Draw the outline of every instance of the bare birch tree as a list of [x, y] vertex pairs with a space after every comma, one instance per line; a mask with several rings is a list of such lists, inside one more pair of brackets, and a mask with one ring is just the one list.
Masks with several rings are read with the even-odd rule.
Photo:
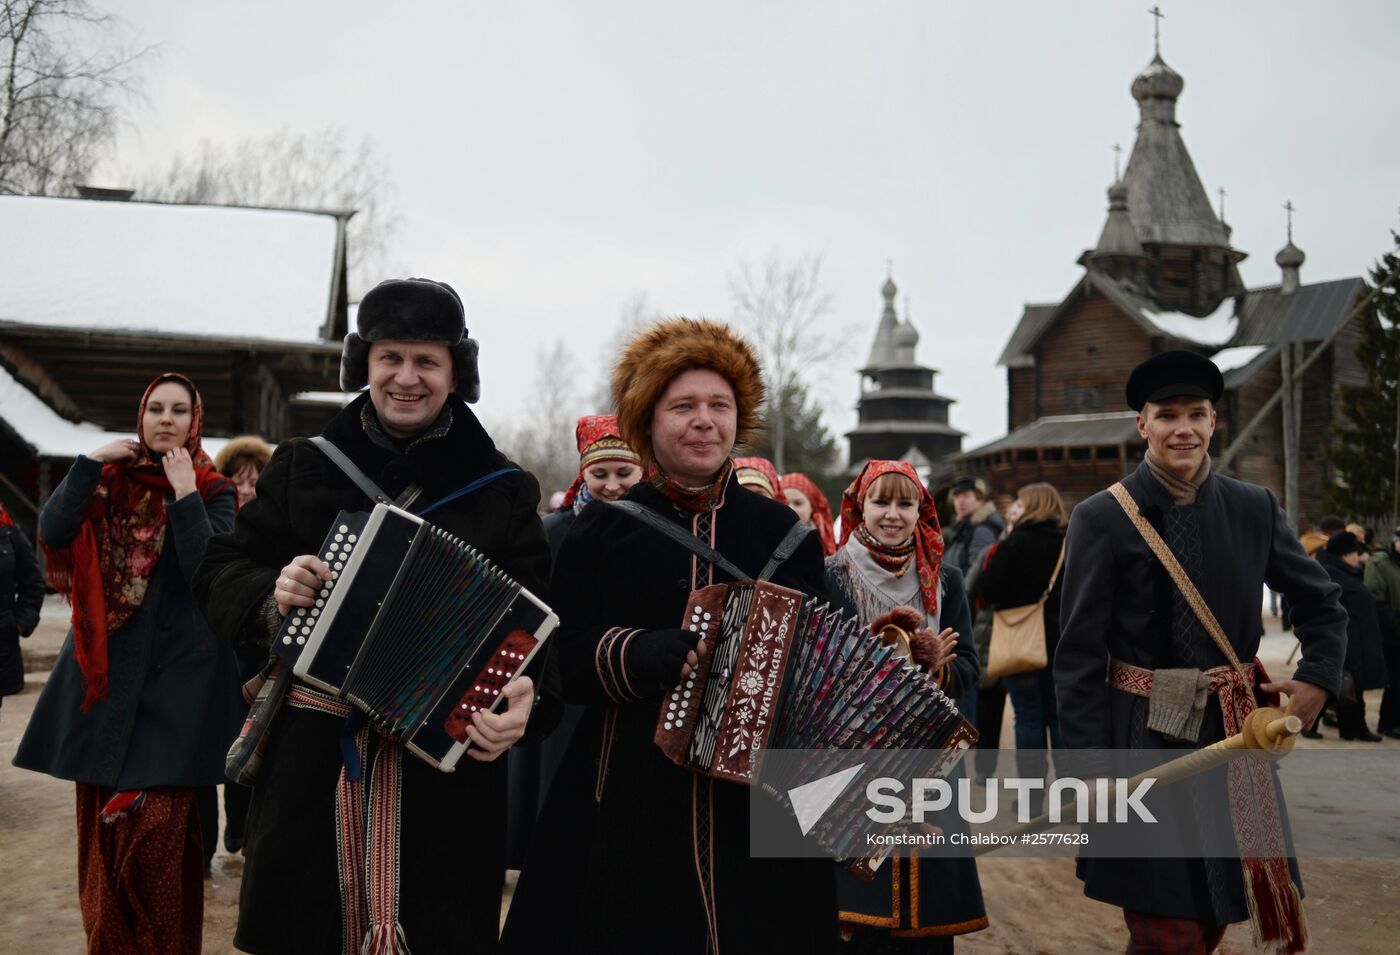
[[266, 136], [247, 138], [229, 143], [203, 142], [192, 154], [176, 156], [166, 169], [147, 175], [137, 191], [141, 197], [175, 202], [270, 206], [288, 208], [355, 212], [347, 228], [350, 292], [356, 298], [384, 277], [389, 250], [400, 219], [387, 163], [368, 138], [352, 143], [342, 129], [331, 128], [299, 133], [284, 128]]
[[539, 480], [544, 504], [552, 493], [567, 489], [577, 476], [579, 462], [574, 435], [579, 403], [576, 390], [577, 368], [565, 340], [556, 340], [553, 345], [538, 349], [531, 401], [521, 420], [497, 430], [499, 447]]
[[735, 321], [757, 350], [763, 369], [767, 395], [765, 415], [771, 441], [774, 465], [781, 474], [785, 471], [788, 420], [780, 405], [781, 396], [800, 390], [805, 373], [833, 357], [839, 346], [837, 339], [819, 332], [814, 325], [831, 307], [831, 295], [821, 287], [821, 255], [806, 254], [793, 263], [786, 263], [775, 248], [758, 265], [743, 260], [729, 279]]
[[52, 195], [69, 191], [88, 177], [104, 151], [110, 147], [121, 124], [121, 104], [140, 95], [140, 66], [151, 50], [112, 49], [113, 38], [123, 26], [121, 19], [97, 12], [88, 0], [0, 0], [0, 194]]
[[584, 413], [609, 413], [614, 410], [611, 389], [611, 374], [618, 355], [637, 331], [662, 317], [661, 313], [650, 304], [648, 291], [637, 290], [631, 293], [620, 309], [618, 322], [609, 338], [602, 348], [599, 357], [598, 379], [591, 394], [592, 410]]

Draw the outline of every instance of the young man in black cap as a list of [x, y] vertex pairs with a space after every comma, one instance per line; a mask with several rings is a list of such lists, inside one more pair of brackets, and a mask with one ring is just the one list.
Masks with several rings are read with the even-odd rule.
[[[1193, 353], [1177, 351], [1154, 356], [1133, 370], [1126, 395], [1148, 449], [1144, 462], [1118, 485], [1092, 496], [1074, 510], [1068, 532], [1061, 616], [1062, 636], [1053, 662], [1062, 736], [1069, 749], [1194, 749], [1227, 737], [1255, 706], [1255, 687], [1263, 585], [1287, 595], [1304, 656], [1291, 679], [1262, 683], [1262, 691], [1290, 695], [1291, 708], [1307, 725], [1340, 686], [1347, 618], [1338, 601], [1338, 588], [1302, 550], [1272, 492], [1212, 472], [1208, 451], [1224, 381], [1214, 363]], [[1090, 858], [1078, 862], [1086, 895], [1123, 908], [1131, 937], [1129, 952], [1210, 952], [1229, 925], [1257, 914], [1256, 933], [1280, 951], [1301, 951], [1306, 935], [1299, 902], [1301, 883], [1294, 860], [1263, 858], [1241, 863], [1234, 845], [1222, 845], [1219, 858], [1142, 859]], [[1161, 538], [1224, 633], [1214, 637], [1190, 596], [1177, 587], [1147, 538]], [[1259, 801], [1230, 799], [1232, 828], [1236, 833], [1261, 826]], [[1202, 711], [1193, 689], [1208, 680], [1210, 688]], [[1169, 690], [1188, 682], [1187, 704]]]
[[[478, 714], [468, 731], [474, 745], [453, 774], [442, 773], [378, 735], [347, 732], [348, 706], [308, 686], [294, 684], [273, 726], [251, 801], [236, 946], [247, 952], [327, 955], [342, 952], [467, 952], [496, 950], [503, 874], [507, 762], [496, 758], [530, 729], [545, 730], [558, 711], [558, 678], [547, 656], [539, 679], [543, 702], [527, 677], [506, 686], [507, 708], [499, 714]], [[477, 343], [466, 335], [464, 310], [456, 293], [444, 283], [417, 278], [382, 282], [363, 299], [342, 356], [341, 385], [346, 392], [368, 387], [327, 425], [323, 435], [396, 502], [469, 543], [533, 593], [543, 596], [550, 554], [538, 515], [538, 482], [501, 455], [466, 403], [478, 398]], [[330, 570], [315, 555], [339, 510], [365, 511], [372, 503], [347, 473], [310, 440], [298, 438], [282, 443], [260, 476], [257, 497], [240, 511], [233, 533], [213, 538], [194, 584], [208, 622], [222, 638], [241, 649], [266, 646], [293, 607], [310, 606]], [[360, 774], [344, 766], [347, 751], [359, 756]], [[366, 844], [380, 864], [366, 866]]]

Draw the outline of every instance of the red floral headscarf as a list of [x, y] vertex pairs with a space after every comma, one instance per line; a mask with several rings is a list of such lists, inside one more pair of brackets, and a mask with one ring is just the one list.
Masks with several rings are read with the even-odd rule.
[[844, 546], [853, 532], [863, 526], [863, 506], [866, 493], [877, 478], [890, 473], [897, 473], [913, 481], [920, 494], [919, 514], [913, 537], [914, 561], [924, 606], [930, 616], [936, 614], [939, 576], [944, 548], [935, 502], [911, 464], [905, 461], [871, 460], [842, 495], [842, 527], [840, 545]]
[[[781, 501], [778, 496], [779, 486], [779, 478], [775, 467], [769, 460], [761, 457], [740, 457], [734, 459], [734, 466], [737, 471], [746, 469], [758, 472], [767, 484], [767, 488], [773, 498]], [[740, 475], [739, 480], [740, 485], [755, 483], [750, 475]]]
[[10, 515], [2, 503], [0, 503], [0, 528], [9, 527], [14, 526], [14, 522]]
[[823, 552], [827, 556], [834, 554], [837, 546], [835, 538], [833, 516], [827, 499], [818, 486], [808, 477], [801, 473], [794, 472], [783, 475], [779, 483], [782, 489], [794, 489], [805, 495], [812, 507], [812, 522], [817, 529], [822, 542]]
[[584, 471], [589, 465], [602, 461], [628, 461], [641, 467], [640, 457], [622, 438], [616, 414], [583, 416], [578, 421], [576, 427], [576, 440], [580, 458], [580, 469], [575, 481], [568, 490], [560, 506], [561, 510], [571, 509], [586, 485]]
[[82, 709], [87, 712], [93, 702], [107, 698], [108, 638], [140, 608], [162, 548], [167, 522], [165, 500], [174, 494], [161, 462], [153, 456], [143, 433], [144, 416], [151, 393], [162, 383], [173, 381], [185, 386], [192, 396], [191, 427], [185, 444], [194, 464], [198, 493], [206, 503], [222, 492], [236, 496], [232, 483], [218, 472], [201, 445], [202, 402], [191, 380], [179, 373], [164, 373], [146, 388], [137, 413], [138, 454], [134, 462], [105, 464], [76, 536], [66, 547], [52, 547], [40, 540], [47, 559], [47, 581], [68, 599], [73, 609], [74, 655], [87, 684]]

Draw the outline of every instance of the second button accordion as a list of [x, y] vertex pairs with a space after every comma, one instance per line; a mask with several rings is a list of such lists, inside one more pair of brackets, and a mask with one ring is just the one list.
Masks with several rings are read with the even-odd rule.
[[475, 712], [499, 709], [504, 685], [521, 673], [559, 621], [551, 609], [462, 540], [400, 508], [380, 503], [369, 513], [340, 512], [318, 554], [334, 574], [318, 593], [312, 608], [297, 607], [285, 620], [271, 649], [302, 680], [359, 708], [382, 734], [402, 742], [407, 750], [444, 772], [452, 771], [470, 744], [467, 729]]

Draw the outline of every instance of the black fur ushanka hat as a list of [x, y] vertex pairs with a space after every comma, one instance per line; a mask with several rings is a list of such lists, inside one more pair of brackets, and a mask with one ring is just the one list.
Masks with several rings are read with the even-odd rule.
[[475, 402], [479, 397], [478, 343], [467, 335], [464, 308], [459, 296], [448, 284], [424, 278], [389, 279], [378, 284], [361, 300], [356, 317], [357, 332], [350, 332], [344, 340], [340, 373], [341, 389], [348, 392], [358, 391], [368, 385], [368, 357], [371, 343], [386, 340], [421, 341], [446, 345], [451, 351], [457, 384], [456, 393], [467, 402]]

